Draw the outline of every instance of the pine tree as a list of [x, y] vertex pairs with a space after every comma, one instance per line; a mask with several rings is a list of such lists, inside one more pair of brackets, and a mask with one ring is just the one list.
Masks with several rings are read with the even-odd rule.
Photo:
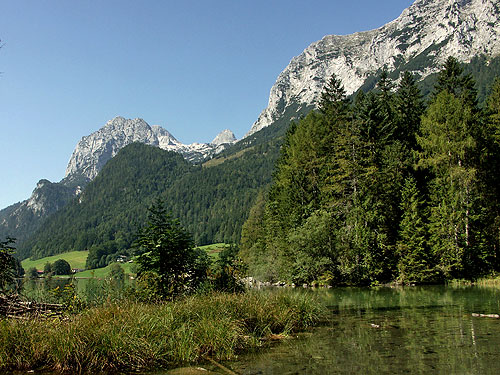
[[406, 179], [402, 192], [401, 206], [402, 216], [399, 231], [399, 237], [397, 245], [398, 265], [398, 281], [405, 284], [418, 282], [417, 283], [432, 281], [431, 260], [428, 247], [427, 240], [428, 235], [424, 219], [425, 215], [423, 202], [416, 184], [416, 180], [412, 177]]
[[380, 79], [376, 87], [376, 103], [377, 127], [376, 138], [381, 145], [385, 145], [385, 143], [391, 141], [396, 135], [396, 129], [394, 108], [394, 103], [393, 84], [389, 77], [387, 70], [383, 69]]
[[334, 73], [332, 75], [322, 91], [318, 105], [319, 110], [324, 114], [328, 116], [336, 116], [346, 111], [347, 105], [346, 93], [341, 81]]
[[471, 227], [474, 212], [476, 208], [477, 186], [476, 174], [477, 160], [477, 143], [474, 137], [477, 122], [473, 108], [465, 103], [463, 98], [458, 98], [453, 94], [446, 90], [438, 94], [434, 101], [429, 107], [423, 117], [421, 128], [422, 135], [417, 139], [422, 150], [420, 156], [419, 165], [428, 169], [435, 175], [430, 187], [431, 199], [430, 227], [432, 250], [438, 260], [439, 266], [445, 277], [457, 277], [463, 275], [465, 261], [472, 249], [473, 243], [473, 235]]
[[420, 119], [424, 111], [424, 106], [422, 96], [413, 76], [410, 72], [404, 72], [395, 95], [396, 129], [395, 133], [397, 138], [401, 141], [408, 151], [413, 149], [417, 146], [416, 139], [416, 135], [420, 125]]
[[148, 223], [143, 227], [136, 241], [137, 251], [138, 276], [140, 280], [152, 280], [152, 295], [163, 299], [176, 297], [184, 291], [194, 287], [191, 279], [194, 273], [196, 262], [196, 254], [193, 248], [193, 242], [191, 236], [180, 224], [178, 220], [171, 218], [162, 201], [158, 199], [149, 209]]
[[5, 241], [0, 241], [0, 292], [5, 292], [9, 286], [13, 283], [14, 279], [16, 276], [16, 263], [15, 259], [13, 255], [15, 249], [13, 245], [15, 242], [15, 238], [7, 237]]
[[500, 78], [497, 77], [492, 86], [490, 95], [487, 100], [486, 116], [485, 121], [485, 129], [483, 137], [481, 165], [479, 172], [484, 209], [481, 219], [487, 243], [486, 248], [483, 252], [483, 258], [488, 267], [497, 271], [500, 270], [500, 172], [500, 134]]
[[475, 82], [470, 74], [465, 75], [463, 69], [457, 59], [450, 56], [443, 65], [443, 69], [440, 71], [436, 85], [434, 89], [434, 98], [443, 91], [446, 91], [456, 97], [462, 98], [465, 104], [473, 107], [477, 107], [477, 91], [475, 88]]

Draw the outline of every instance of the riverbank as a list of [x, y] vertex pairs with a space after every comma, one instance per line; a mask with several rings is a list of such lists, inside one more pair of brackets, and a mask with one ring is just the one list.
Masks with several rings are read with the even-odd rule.
[[215, 294], [196, 296], [177, 301], [160, 304], [149, 304], [126, 302], [93, 308], [76, 315], [70, 315], [68, 319], [40, 320], [4, 320], [0, 322], [0, 370], [23, 370], [44, 369], [71, 373], [109, 371], [143, 371], [162, 368], [169, 368], [201, 361], [207, 358], [222, 360], [234, 358], [238, 353], [260, 347], [272, 339], [285, 337], [316, 324], [324, 312], [321, 303], [307, 293], [273, 292], [250, 292], [242, 294]]
[[461, 280], [453, 280], [448, 284], [458, 286], [463, 285], [467, 286], [472, 285], [481, 286], [485, 286], [500, 287], [500, 274], [493, 274], [488, 276], [480, 278], [474, 281], [459, 279]]

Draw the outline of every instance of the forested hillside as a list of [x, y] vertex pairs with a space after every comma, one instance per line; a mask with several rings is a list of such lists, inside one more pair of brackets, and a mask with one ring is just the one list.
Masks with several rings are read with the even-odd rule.
[[484, 108], [479, 107], [474, 80], [453, 58], [449, 58], [438, 76], [427, 106], [412, 75], [405, 72], [396, 88], [387, 73], [383, 72], [375, 90], [367, 94], [360, 92], [352, 101], [346, 100], [342, 84], [334, 75], [323, 93], [318, 111], [313, 112], [289, 129], [278, 161], [272, 186], [268, 195], [259, 197], [243, 229], [240, 256], [248, 263], [251, 274], [263, 279], [288, 281], [298, 283], [321, 282], [331, 284], [365, 285], [396, 281], [403, 283], [437, 282], [454, 278], [473, 278], [499, 268], [498, 258], [500, 233], [500, 80], [490, 81], [491, 93]]
[[40, 257], [75, 250], [90, 250], [88, 267], [103, 267], [119, 254], [127, 253], [139, 227], [146, 220], [147, 209], [156, 198], [161, 197], [174, 217], [179, 218], [183, 226], [193, 234], [195, 242], [199, 245], [215, 242], [235, 242], [239, 240], [241, 227], [259, 189], [270, 183], [272, 168], [278, 154], [277, 139], [253, 146], [237, 157], [221, 160], [212, 167], [191, 164], [183, 159], [182, 155], [137, 143], [125, 147], [106, 165], [96, 179], [89, 184], [80, 196], [60, 211], [50, 217], [32, 237], [18, 248], [18, 256], [23, 257]]
[[[89, 266], [96, 267], [105, 265], [121, 252], [127, 252], [137, 227], [145, 219], [146, 209], [155, 197], [163, 196], [171, 211], [193, 235], [199, 245], [217, 242], [239, 242], [241, 229], [251, 207], [255, 202], [259, 191], [265, 191], [269, 185], [279, 150], [292, 119], [297, 121], [313, 109], [290, 106], [282, 119], [240, 141], [227, 150], [200, 165], [191, 165], [177, 155], [135, 144], [124, 150], [107, 164], [96, 180], [87, 186], [81, 196], [63, 209], [49, 217], [29, 239], [18, 244], [18, 255], [23, 258], [32, 256], [39, 257], [68, 251], [92, 249]], [[478, 57], [472, 64], [460, 66], [464, 71], [474, 73], [480, 98], [485, 98], [490, 89], [493, 74], [499, 73], [499, 59], [486, 60]], [[352, 96], [349, 112], [353, 117], [363, 101], [375, 105], [377, 94], [369, 93], [365, 95], [360, 93], [356, 99]], [[319, 144], [329, 148], [313, 134], [302, 134], [304, 141], [308, 138], [310, 152], [314, 153]], [[371, 116], [382, 116], [372, 108], [366, 107]], [[426, 81], [418, 83], [418, 91], [424, 92]], [[257, 199], [261, 210], [263, 196]], [[398, 96], [389, 91], [391, 100]], [[337, 135], [335, 130], [328, 137], [333, 138]], [[383, 80], [388, 83], [393, 74]], [[432, 93], [428, 93], [427, 100], [432, 99]], [[310, 156], [306, 153], [302, 155], [306, 159]]]

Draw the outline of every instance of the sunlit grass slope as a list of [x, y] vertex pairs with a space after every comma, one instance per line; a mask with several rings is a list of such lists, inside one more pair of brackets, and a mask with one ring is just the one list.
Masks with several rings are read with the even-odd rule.
[[33, 267], [39, 270], [43, 270], [44, 266], [47, 262], [52, 263], [59, 259], [64, 259], [70, 264], [72, 268], [84, 269], [87, 257], [89, 252], [87, 251], [74, 251], [72, 252], [64, 253], [48, 257], [41, 258], [36, 260], [24, 259], [21, 264], [25, 270], [27, 270]]

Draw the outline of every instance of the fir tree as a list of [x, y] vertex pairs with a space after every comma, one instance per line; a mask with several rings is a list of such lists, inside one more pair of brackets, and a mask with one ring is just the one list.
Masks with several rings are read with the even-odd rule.
[[477, 92], [475, 88], [475, 82], [470, 74], [465, 75], [463, 69], [456, 58], [450, 56], [444, 64], [442, 69], [439, 73], [436, 85], [434, 89], [434, 99], [441, 91], [446, 91], [456, 97], [461, 97], [467, 105], [474, 107], [477, 105]]
[[474, 128], [477, 124], [472, 108], [464, 102], [463, 98], [459, 98], [445, 90], [440, 93], [429, 107], [423, 117], [421, 131], [423, 135], [417, 138], [422, 150], [419, 165], [428, 168], [435, 175], [430, 187], [431, 197], [430, 228], [432, 249], [439, 261], [439, 266], [446, 277], [456, 277], [463, 274], [465, 258], [472, 249], [473, 233], [471, 233], [471, 222], [476, 205], [477, 189], [476, 171], [477, 163], [477, 145]]
[[17, 275], [16, 269], [17, 267], [15, 259], [13, 255], [15, 249], [13, 245], [15, 242], [15, 238], [7, 237], [5, 241], [0, 241], [0, 292], [5, 292], [9, 286], [13, 283], [14, 279]]
[[424, 106], [421, 93], [412, 74], [408, 72], [404, 72], [395, 95], [395, 102], [396, 120], [397, 124], [396, 129], [396, 136], [405, 146], [409, 150], [415, 149], [416, 145], [416, 137], [420, 124], [420, 119], [424, 111]]
[[426, 228], [424, 206], [414, 178], [410, 177], [406, 179], [402, 192], [401, 206], [402, 216], [399, 231], [399, 239], [397, 244], [398, 266], [398, 281], [406, 284], [415, 282], [420, 283], [432, 280], [431, 263], [427, 241], [428, 235]]
[[333, 73], [328, 82], [325, 86], [322, 92], [318, 105], [319, 110], [325, 115], [334, 116], [341, 114], [346, 110], [347, 106], [346, 92], [342, 84], [341, 80], [337, 78]]
[[140, 280], [152, 280], [152, 294], [158, 298], [164, 299], [176, 297], [184, 291], [195, 286], [191, 284], [191, 278], [195, 270], [196, 256], [193, 247], [193, 242], [189, 233], [180, 225], [179, 220], [172, 219], [161, 200], [157, 200], [149, 210], [148, 222], [142, 229], [136, 241], [137, 251], [138, 276]]

